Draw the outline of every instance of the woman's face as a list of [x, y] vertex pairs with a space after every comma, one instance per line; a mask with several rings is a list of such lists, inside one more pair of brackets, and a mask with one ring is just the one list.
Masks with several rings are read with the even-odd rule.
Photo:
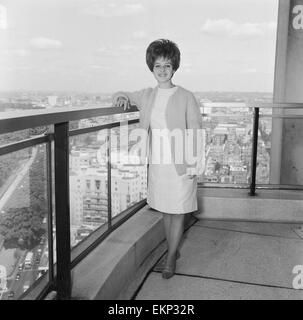
[[174, 73], [173, 67], [170, 59], [166, 59], [162, 57], [158, 58], [157, 58], [154, 64], [153, 73], [158, 83], [161, 83], [170, 82], [172, 77]]

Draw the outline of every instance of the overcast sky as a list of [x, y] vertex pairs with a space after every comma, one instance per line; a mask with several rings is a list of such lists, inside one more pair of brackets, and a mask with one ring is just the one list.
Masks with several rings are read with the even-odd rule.
[[273, 83], [278, 0], [46, 0], [0, 0], [0, 54], [0, 90], [70, 90], [84, 92], [112, 92], [118, 90], [134, 90], [157, 85], [145, 62], [145, 50], [149, 43], [158, 38], [169, 38], [177, 43], [181, 52], [181, 65], [174, 78], [174, 82], [194, 91], [262, 91], [273, 92]]

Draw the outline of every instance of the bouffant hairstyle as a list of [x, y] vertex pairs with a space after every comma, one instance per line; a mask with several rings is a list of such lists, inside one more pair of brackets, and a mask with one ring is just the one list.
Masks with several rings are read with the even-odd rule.
[[173, 42], [169, 40], [165, 39], [160, 39], [153, 41], [148, 47], [146, 51], [146, 62], [151, 72], [153, 72], [154, 64], [157, 59], [161, 57], [171, 60], [173, 69], [175, 71], [179, 68], [180, 62], [180, 51], [177, 45]]

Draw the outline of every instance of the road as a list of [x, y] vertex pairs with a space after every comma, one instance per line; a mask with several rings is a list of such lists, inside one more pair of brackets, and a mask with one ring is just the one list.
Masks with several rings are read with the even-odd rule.
[[[8, 279], [7, 285], [8, 289], [2, 296], [2, 300], [12, 299], [17, 300], [24, 292], [24, 285], [27, 284], [30, 286], [36, 281], [38, 277], [40, 272], [39, 267], [41, 266], [41, 262], [44, 263], [48, 263], [48, 257], [45, 252], [47, 247], [47, 242], [45, 238], [43, 242], [32, 250], [33, 254], [32, 264], [30, 268], [25, 268], [24, 265], [25, 254], [19, 264], [22, 264], [22, 268], [23, 269], [19, 270], [17, 265], [17, 267], [13, 273]], [[13, 297], [9, 298], [9, 293], [11, 292], [15, 293]], [[20, 276], [19, 280], [15, 277], [19, 274]]]
[[[38, 269], [40, 264], [35, 262], [38, 256], [39, 262], [46, 259], [42, 259], [47, 245], [47, 241], [45, 241], [31, 251], [34, 253], [32, 267], [29, 269], [25, 269], [19, 270], [17, 265], [15, 269], [11, 275], [7, 279], [7, 283], [8, 291], [0, 293], [0, 299], [18, 299], [23, 293], [23, 288], [26, 283], [32, 285], [36, 280], [40, 272]], [[28, 173], [30, 168], [33, 164], [35, 160], [38, 153], [39, 147], [33, 147], [31, 156], [23, 166], [19, 169], [11, 183], [7, 189], [3, 194], [0, 200], [0, 214], [7, 202], [14, 193], [16, 189], [22, 187], [23, 181]], [[24, 256], [19, 260], [18, 264], [23, 264], [25, 257], [25, 253]], [[14, 296], [10, 298], [8, 296], [10, 292], [14, 292]], [[16, 279], [17, 274], [21, 274], [19, 280]]]
[[20, 169], [15, 178], [2, 196], [0, 200], [0, 213], [9, 199], [13, 194], [15, 190], [19, 184], [28, 172], [36, 157], [38, 152], [38, 148], [36, 147], [32, 147], [32, 154], [30, 158], [21, 169]]

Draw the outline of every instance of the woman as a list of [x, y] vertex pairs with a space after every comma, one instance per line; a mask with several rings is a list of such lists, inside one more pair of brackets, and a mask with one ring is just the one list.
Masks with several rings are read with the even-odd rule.
[[[192, 92], [173, 84], [172, 79], [180, 64], [180, 52], [176, 44], [169, 40], [159, 39], [149, 45], [146, 52], [146, 62], [158, 85], [154, 88], [149, 88], [134, 92], [117, 92], [113, 97], [113, 105], [126, 109], [132, 104], [136, 104], [140, 112], [140, 127], [148, 132], [148, 156], [149, 160], [147, 202], [151, 208], [163, 213], [164, 228], [168, 246], [168, 255], [162, 273], [163, 278], [168, 279], [174, 275], [177, 259], [180, 255], [178, 249], [184, 229], [184, 218], [186, 214], [197, 210], [197, 175], [201, 173], [202, 167], [202, 151], [201, 134], [202, 120], [199, 106]], [[161, 139], [166, 141], [166, 148], [161, 147]], [[193, 152], [189, 155], [189, 148]], [[164, 161], [168, 159], [172, 161]]]

